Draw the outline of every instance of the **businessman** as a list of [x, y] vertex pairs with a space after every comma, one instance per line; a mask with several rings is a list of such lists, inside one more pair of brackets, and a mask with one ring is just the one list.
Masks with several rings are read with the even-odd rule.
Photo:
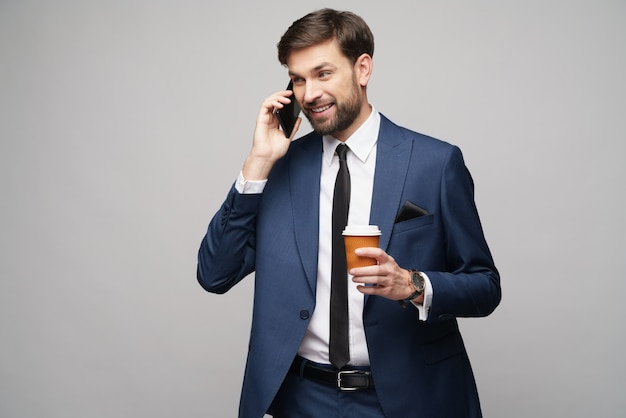
[[[224, 293], [254, 271], [255, 287], [251, 335], [238, 416], [257, 418], [267, 413], [279, 417], [426, 417], [481, 417], [477, 387], [457, 323], [457, 317], [481, 317], [490, 314], [501, 301], [500, 278], [486, 243], [474, 201], [472, 180], [457, 146], [396, 126], [368, 102], [367, 88], [373, 68], [374, 40], [368, 25], [354, 13], [322, 9], [296, 20], [278, 42], [278, 56], [293, 82], [293, 91], [278, 91], [264, 100], [257, 118], [252, 147], [239, 176], [209, 226], [198, 253], [198, 281], [209, 292]], [[376, 264], [347, 270], [341, 230], [346, 225], [377, 225], [382, 232], [379, 247], [357, 248], [357, 255], [375, 260]], [[300, 119], [289, 139], [284, 133], [275, 114], [296, 99], [314, 131], [293, 141]]]

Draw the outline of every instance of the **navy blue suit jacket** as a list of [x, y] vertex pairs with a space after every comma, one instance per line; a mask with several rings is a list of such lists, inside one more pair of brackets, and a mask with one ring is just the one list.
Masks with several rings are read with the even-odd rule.
[[[370, 221], [382, 230], [380, 247], [392, 256], [401, 267], [423, 270], [432, 282], [434, 297], [427, 322], [420, 322], [412, 305], [403, 310], [397, 302], [376, 296], [366, 297], [363, 316], [372, 372], [381, 406], [388, 417], [420, 416], [429, 417], [478, 417], [481, 413], [475, 381], [455, 318], [487, 316], [497, 307], [501, 297], [499, 276], [486, 243], [474, 201], [473, 183], [458, 147], [396, 126], [383, 116], [377, 144], [377, 156]], [[240, 417], [262, 417], [269, 408], [296, 354], [315, 306], [318, 245], [319, 201], [319, 182], [322, 160], [322, 138], [312, 133], [293, 142], [287, 154], [274, 165], [263, 194], [241, 195], [233, 187], [212, 221], [200, 247], [198, 261], [198, 281], [208, 292], [224, 293], [250, 273], [255, 272], [254, 306], [248, 356], [240, 403]], [[427, 210], [428, 214], [396, 223], [395, 218], [407, 199]]]

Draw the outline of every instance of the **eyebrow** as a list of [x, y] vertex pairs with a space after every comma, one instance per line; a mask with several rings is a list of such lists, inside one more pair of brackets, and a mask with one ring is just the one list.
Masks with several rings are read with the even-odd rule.
[[[318, 72], [323, 69], [323, 68], [328, 67], [336, 68], [336, 66], [328, 62], [324, 62], [316, 66], [309, 71], [309, 73], [314, 73]], [[291, 76], [297, 76], [300, 75], [294, 72], [290, 71], [289, 71], [288, 75], [289, 74]]]

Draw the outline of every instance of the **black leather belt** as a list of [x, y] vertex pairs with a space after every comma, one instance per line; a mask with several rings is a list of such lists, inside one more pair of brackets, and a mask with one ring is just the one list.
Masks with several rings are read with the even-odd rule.
[[322, 367], [299, 356], [297, 356], [292, 364], [290, 368], [290, 373], [321, 383], [335, 387], [339, 390], [346, 391], [351, 391], [367, 389], [372, 389], [374, 385], [370, 370], [348, 369], [337, 370], [333, 368]]

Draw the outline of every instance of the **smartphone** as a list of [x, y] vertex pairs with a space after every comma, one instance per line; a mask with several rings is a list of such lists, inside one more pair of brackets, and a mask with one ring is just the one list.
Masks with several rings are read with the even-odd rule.
[[[276, 114], [279, 120], [280, 125], [286, 137], [289, 138], [291, 135], [296, 121], [300, 113], [301, 109], [298, 103], [293, 94], [290, 97], [291, 103], [285, 106], [281, 109], [276, 111]], [[293, 91], [293, 81], [290, 81], [286, 89]]]

